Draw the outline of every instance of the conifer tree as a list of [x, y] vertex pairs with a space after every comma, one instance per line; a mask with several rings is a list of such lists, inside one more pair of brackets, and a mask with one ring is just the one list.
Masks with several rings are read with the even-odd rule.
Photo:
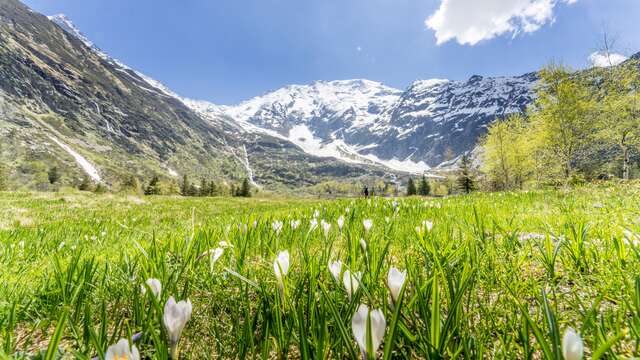
[[145, 195], [160, 195], [161, 191], [159, 181], [159, 177], [156, 175], [154, 175], [148, 185], [145, 189]]
[[427, 196], [429, 195], [431, 190], [430, 187], [430, 186], [425, 176], [423, 175], [420, 183], [418, 189], [418, 194], [422, 196]]
[[251, 186], [248, 178], [245, 178], [243, 181], [239, 191], [239, 196], [246, 197], [251, 197]]
[[211, 180], [209, 184], [209, 195], [212, 196], [217, 196], [218, 194], [218, 188], [215, 182], [216, 181]]
[[50, 184], [54, 184], [58, 182], [60, 178], [60, 175], [57, 167], [55, 166], [51, 168], [50, 168], [48, 172], [48, 179]]
[[184, 174], [183, 176], [183, 180], [181, 186], [181, 195], [184, 196], [189, 196], [189, 194], [191, 186], [190, 186], [187, 174]]
[[417, 190], [414, 182], [412, 178], [409, 178], [407, 186], [407, 196], [412, 196], [417, 194]]
[[466, 154], [463, 155], [461, 160], [460, 167], [459, 175], [457, 181], [459, 189], [465, 193], [468, 194], [476, 189], [474, 176], [473, 176], [471, 168], [471, 163], [469, 158]]
[[205, 197], [210, 196], [209, 189], [208, 185], [205, 179], [206, 178], [202, 178], [199, 190], [199, 196], [201, 197]]

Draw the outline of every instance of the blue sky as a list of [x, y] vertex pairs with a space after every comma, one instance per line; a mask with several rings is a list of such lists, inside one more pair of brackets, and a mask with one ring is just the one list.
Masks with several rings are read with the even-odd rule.
[[[604, 30], [616, 37], [616, 51], [628, 54], [640, 51], [640, 0], [442, 0], [374, 0], [30, 0], [23, 1], [33, 9], [47, 15], [64, 13], [95, 43], [112, 56], [162, 82], [182, 96], [211, 101], [218, 104], [233, 104], [291, 83], [305, 84], [317, 80], [366, 78], [404, 89], [414, 80], [435, 78], [466, 79], [472, 75], [517, 75], [535, 70], [553, 60], [578, 68], [588, 67], [588, 56], [597, 50]], [[534, 15], [534, 32], [529, 18], [519, 17], [516, 9], [511, 22], [514, 28], [474, 44], [455, 34], [466, 27], [477, 30], [485, 19], [495, 17], [492, 11], [504, 15], [504, 4], [510, 6], [516, 2], [550, 4], [552, 13], [542, 20]], [[424, 21], [440, 10], [445, 18], [440, 30], [453, 32], [448, 42], [438, 45], [435, 31], [426, 26]]]

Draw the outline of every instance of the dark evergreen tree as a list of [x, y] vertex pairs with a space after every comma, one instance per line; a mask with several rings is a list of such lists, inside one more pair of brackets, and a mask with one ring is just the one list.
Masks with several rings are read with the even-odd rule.
[[476, 189], [475, 180], [471, 167], [471, 162], [468, 156], [466, 154], [461, 157], [459, 174], [457, 180], [458, 188], [465, 193], [468, 194]]
[[205, 178], [201, 178], [201, 181], [200, 186], [198, 190], [198, 196], [203, 197], [205, 197], [210, 196], [208, 183], [206, 182]]
[[54, 167], [50, 168], [48, 172], [48, 179], [50, 184], [53, 184], [57, 183], [60, 179], [60, 175], [57, 167], [55, 165]]
[[430, 187], [430, 186], [425, 176], [423, 175], [420, 183], [418, 189], [418, 194], [422, 196], [427, 196], [429, 195], [431, 190]]
[[248, 178], [245, 178], [243, 181], [241, 186], [239, 190], [239, 196], [246, 197], [251, 197], [251, 186]]
[[159, 181], [159, 177], [156, 175], [154, 175], [147, 186], [144, 191], [145, 195], [160, 195], [161, 191]]
[[184, 174], [183, 176], [183, 180], [181, 186], [181, 195], [184, 196], [190, 196], [189, 192], [191, 187], [189, 182], [187, 174]]
[[407, 196], [412, 196], [417, 194], [417, 190], [414, 182], [412, 178], [409, 178], [407, 186]]
[[215, 181], [211, 180], [209, 184], [209, 195], [212, 196], [217, 196], [218, 194], [218, 188], [215, 182]]
[[91, 180], [88, 176], [84, 176], [82, 182], [79, 184], [78, 189], [81, 191], [90, 191], [92, 188], [92, 184]]

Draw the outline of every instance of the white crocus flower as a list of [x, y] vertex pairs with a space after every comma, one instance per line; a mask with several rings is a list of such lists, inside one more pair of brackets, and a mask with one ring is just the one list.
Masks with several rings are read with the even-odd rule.
[[163, 316], [163, 321], [166, 329], [169, 336], [171, 352], [171, 359], [178, 359], [178, 345], [181, 334], [187, 322], [190, 318], [192, 313], [192, 305], [189, 299], [177, 302], [175, 300], [172, 295], [165, 304]]
[[373, 225], [373, 221], [370, 219], [366, 219], [363, 221], [363, 225], [366, 232], [370, 231]]
[[272, 227], [274, 231], [275, 232], [277, 233], [275, 234], [279, 234], [281, 232], [283, 225], [282, 221], [275, 221], [272, 223]]
[[199, 260], [207, 256], [210, 256], [210, 259], [212, 264], [216, 263], [219, 258], [223, 255], [224, 251], [225, 250], [221, 247], [219, 248], [211, 249], [207, 251], [206, 251], [198, 256], [197, 260]]
[[430, 232], [432, 230], [433, 226], [433, 222], [431, 221], [426, 220], [421, 224]]
[[[153, 278], [146, 280], [146, 284], [151, 290], [154, 296], [159, 299], [160, 298], [162, 286], [160, 280]], [[143, 285], [141, 285], [141, 290], [143, 295], [147, 294], [146, 293], [147, 288]]]
[[367, 244], [366, 242], [362, 237], [359, 242], [361, 248], [364, 254], [365, 253], [366, 255], [367, 249]]
[[226, 241], [221, 241], [218, 243], [219, 247], [223, 248], [227, 248], [234, 247], [231, 244]]
[[296, 230], [300, 225], [300, 220], [292, 220], [291, 219], [290, 224], [292, 230]]
[[348, 213], [346, 214], [350, 213], [350, 208], [348, 207], [345, 208], [345, 213]]
[[318, 210], [315, 210], [314, 213], [314, 218], [318, 218], [320, 214]]
[[139, 352], [135, 345], [130, 346], [128, 339], [120, 339], [116, 344], [109, 346], [105, 355], [105, 360], [139, 360], [140, 356]]
[[322, 220], [321, 222], [325, 237], [328, 237], [331, 227], [331, 224]]
[[352, 318], [352, 333], [361, 351], [363, 359], [367, 359], [367, 340], [370, 336], [372, 346], [371, 350], [374, 354], [380, 346], [384, 337], [386, 326], [386, 322], [382, 311], [378, 310], [370, 310], [365, 304], [360, 304], [357, 311]]
[[390, 267], [388, 274], [387, 283], [391, 296], [393, 304], [397, 303], [399, 296], [406, 279], [406, 271], [401, 271], [394, 267]]
[[340, 283], [340, 276], [342, 269], [342, 262], [339, 260], [334, 262], [330, 262], [328, 266], [329, 270], [334, 278], [336, 282]]
[[345, 222], [344, 216], [340, 216], [337, 220], [337, 223], [340, 231], [342, 231], [342, 229], [344, 225], [344, 220]]
[[562, 353], [565, 360], [581, 360], [583, 356], [584, 349], [582, 340], [580, 336], [572, 327], [568, 327], [565, 331], [562, 341]]
[[287, 274], [289, 269], [290, 263], [290, 259], [289, 252], [286, 250], [279, 253], [273, 263], [274, 271], [279, 287], [281, 293], [284, 297], [284, 278]]
[[343, 275], [343, 284], [350, 300], [351, 300], [352, 296], [356, 293], [359, 287], [360, 283], [361, 276], [361, 272], [351, 273], [351, 270], [346, 270]]
[[310, 227], [309, 231], [312, 231], [316, 229], [318, 225], [318, 223], [317, 218], [316, 220], [315, 218], [310, 220]]

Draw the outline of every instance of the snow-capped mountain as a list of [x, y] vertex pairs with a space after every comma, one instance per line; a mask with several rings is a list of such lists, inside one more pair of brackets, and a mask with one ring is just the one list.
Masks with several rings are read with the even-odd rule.
[[309, 153], [320, 156], [331, 156], [352, 162], [378, 163], [395, 170], [411, 172], [423, 172], [448, 161], [474, 148], [479, 136], [485, 133], [488, 124], [509, 114], [523, 111], [533, 99], [537, 75], [532, 73], [516, 77], [485, 78], [475, 75], [467, 81], [432, 80], [416, 81], [405, 92], [368, 80], [354, 80], [323, 82], [316, 82], [310, 85], [292, 85], [246, 101], [237, 106], [220, 108], [212, 105], [208, 113], [218, 116], [224, 114], [236, 121], [248, 131], [263, 132], [289, 140]]
[[478, 138], [485, 132], [488, 124], [511, 113], [523, 111], [533, 98], [533, 91], [537, 78], [534, 73], [516, 77], [485, 78], [475, 75], [467, 81], [453, 81], [436, 79], [417, 81], [403, 91], [370, 80], [318, 81], [308, 85], [291, 85], [245, 101], [235, 106], [221, 106], [205, 101], [182, 98], [161, 83], [132, 69], [105, 54], [81, 33], [65, 15], [56, 15], [49, 18], [112, 63], [145, 82], [151, 90], [176, 99], [210, 122], [224, 125], [237, 131], [268, 135], [294, 144], [310, 155], [335, 158], [351, 163], [378, 164], [393, 170], [420, 173], [442, 164], [450, 164], [452, 159], [474, 148]]

